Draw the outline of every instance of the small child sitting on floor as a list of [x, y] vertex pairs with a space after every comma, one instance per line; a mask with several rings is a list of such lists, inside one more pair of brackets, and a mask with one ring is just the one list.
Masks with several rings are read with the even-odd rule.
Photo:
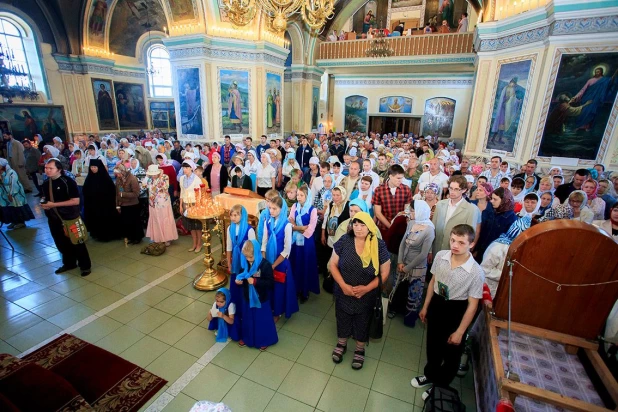
[[215, 301], [208, 314], [207, 319], [210, 323], [208, 329], [211, 330], [216, 330], [216, 342], [226, 342], [228, 338], [228, 325], [233, 325], [236, 309], [234, 303], [231, 302], [231, 295], [229, 289], [225, 288], [219, 288], [215, 295]]

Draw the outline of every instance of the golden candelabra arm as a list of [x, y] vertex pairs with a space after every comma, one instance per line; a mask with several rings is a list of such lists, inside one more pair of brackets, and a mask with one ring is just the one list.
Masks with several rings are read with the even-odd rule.
[[287, 27], [287, 19], [293, 15], [300, 12], [300, 10], [305, 0], [257, 0], [258, 3], [263, 12], [269, 17], [272, 28], [278, 33], [285, 31]]
[[252, 21], [257, 11], [257, 7], [254, 0], [222, 0], [222, 3], [225, 8], [225, 12], [235, 28], [245, 26]]
[[321, 33], [327, 20], [333, 19], [334, 13], [334, 0], [306, 0], [306, 1], [302, 8], [301, 13], [302, 18], [305, 23], [314, 33], [319, 34]]

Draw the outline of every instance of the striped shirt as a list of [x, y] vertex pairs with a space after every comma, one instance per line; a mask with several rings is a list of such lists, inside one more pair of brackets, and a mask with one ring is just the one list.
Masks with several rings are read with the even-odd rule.
[[482, 292], [485, 275], [483, 270], [471, 255], [465, 263], [453, 269], [451, 267], [451, 250], [442, 250], [437, 253], [432, 266], [431, 271], [435, 278], [434, 287], [434, 292], [448, 300], [466, 300], [470, 297], [480, 299], [482, 298]]

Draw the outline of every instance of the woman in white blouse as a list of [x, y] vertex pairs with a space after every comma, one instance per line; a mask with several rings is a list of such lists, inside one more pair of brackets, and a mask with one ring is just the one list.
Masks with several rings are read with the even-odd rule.
[[247, 159], [245, 163], [245, 174], [251, 178], [253, 185], [253, 190], [256, 190], [256, 186], [257, 176], [259, 170], [262, 166], [256, 158], [256, 153], [254, 150], [250, 150], [247, 154]]
[[268, 190], [275, 189], [276, 171], [271, 164], [272, 163], [270, 155], [265, 151], [261, 156], [261, 167], [257, 173], [257, 192], [260, 196], [264, 196]]

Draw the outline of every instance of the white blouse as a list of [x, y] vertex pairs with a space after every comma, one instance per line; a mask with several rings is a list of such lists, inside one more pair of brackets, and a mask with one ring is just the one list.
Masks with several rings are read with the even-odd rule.
[[190, 187], [184, 188], [184, 182], [187, 178], [187, 175], [182, 175], [179, 180], [180, 192], [180, 198], [184, 204], [196, 203], [195, 192], [196, 187], [199, 189], [202, 181], [197, 174], [189, 186]]
[[[285, 236], [284, 237], [284, 246], [282, 252], [279, 254], [285, 258], [288, 258], [291, 251], [292, 239], [292, 223], [287, 223], [284, 229]], [[264, 231], [262, 241], [262, 246], [261, 251], [266, 252], [268, 240], [268, 235], [267, 220], [264, 224]]]
[[257, 187], [266, 188], [272, 188], [273, 184], [271, 179], [276, 178], [276, 172], [272, 165], [268, 164], [260, 169], [257, 173]]
[[[226, 250], [228, 252], [232, 252], [233, 248], [232, 243], [232, 238], [230, 234], [231, 226], [230, 224], [227, 229]], [[253, 228], [249, 228], [248, 233], [248, 240], [255, 240], [256, 238], [255, 232]], [[234, 235], [238, 235], [240, 228], [238, 224], [236, 227], [236, 234]]]

